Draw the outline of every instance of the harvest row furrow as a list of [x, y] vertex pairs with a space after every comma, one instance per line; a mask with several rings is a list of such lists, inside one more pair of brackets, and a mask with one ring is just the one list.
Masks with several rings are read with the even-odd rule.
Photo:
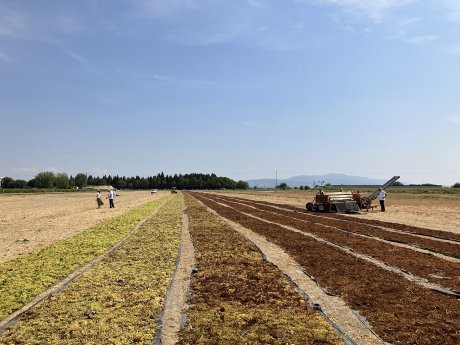
[[[456, 262], [447, 261], [432, 255], [415, 251], [409, 248], [396, 246], [391, 243], [386, 243], [376, 239], [367, 237], [328, 225], [319, 223], [305, 223], [304, 221], [273, 212], [257, 210], [252, 207], [229, 201], [225, 202], [240, 211], [277, 223], [298, 229], [318, 236], [332, 243], [350, 248], [357, 252], [377, 259], [391, 266], [396, 267], [415, 276], [422, 277], [428, 281], [439, 285], [441, 289], [452, 290], [454, 295], [456, 291], [460, 291], [460, 264]], [[221, 199], [215, 199], [221, 202]]]
[[[354, 222], [371, 226], [371, 227], [386, 228], [398, 230], [404, 233], [411, 234], [420, 235], [435, 239], [441, 239], [460, 243], [460, 234], [446, 231], [423, 228], [409, 225], [369, 219], [359, 219], [359, 221], [354, 220]], [[284, 204], [283, 205], [264, 201], [256, 201], [257, 203], [271, 207], [278, 207], [298, 213], [305, 214], [306, 209]], [[344, 222], [350, 222], [350, 218], [346, 216], [331, 213], [331, 214], [312, 215], [317, 217], [333, 219]], [[241, 200], [246, 201], [249, 199], [235, 198]]]
[[197, 273], [192, 276], [192, 296], [189, 302], [192, 306], [188, 312], [188, 322], [180, 337], [180, 344], [334, 344], [344, 343], [319, 313], [314, 311], [277, 268], [264, 260], [256, 247], [230, 227], [220, 218], [208, 212], [206, 208], [191, 197], [186, 195], [187, 214], [189, 218], [191, 235], [193, 240], [197, 258]]
[[268, 223], [243, 214], [242, 212], [221, 205], [195, 194], [202, 202], [216, 211], [222, 216], [238, 223], [260, 234], [281, 247], [299, 262], [308, 274], [315, 277], [320, 286], [334, 294], [341, 296], [352, 308], [356, 309], [369, 321], [376, 332], [385, 340], [395, 344], [458, 344], [460, 340], [460, 313], [458, 309], [458, 301], [452, 298], [424, 288], [406, 280], [397, 274], [379, 268], [374, 265], [296, 232], [288, 231], [279, 225]]
[[251, 206], [256, 206], [258, 209], [277, 213], [289, 217], [296, 218], [303, 221], [313, 223], [318, 223], [342, 229], [348, 231], [372, 237], [380, 238], [390, 242], [400, 243], [416, 247], [424, 250], [454, 258], [460, 258], [460, 242], [447, 242], [434, 237], [428, 238], [413, 235], [399, 230], [400, 224], [392, 224], [392, 228], [382, 228], [376, 225], [372, 226], [367, 222], [362, 224], [359, 218], [352, 222], [344, 219], [332, 218], [332, 215], [322, 215], [320, 216], [302, 211], [301, 213], [283, 209], [285, 207], [263, 205], [259, 202], [250, 201], [246, 199], [231, 198], [219, 196], [223, 200], [240, 203]]

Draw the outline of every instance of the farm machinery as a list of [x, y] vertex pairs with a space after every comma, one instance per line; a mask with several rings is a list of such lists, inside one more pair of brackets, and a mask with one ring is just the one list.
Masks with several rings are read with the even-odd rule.
[[317, 192], [313, 201], [306, 204], [306, 209], [310, 211], [323, 212], [354, 213], [358, 213], [365, 209], [366, 210], [372, 209], [372, 200], [376, 199], [381, 189], [385, 189], [390, 186], [400, 178], [400, 176], [394, 176], [380, 187], [369, 195], [363, 197], [357, 192], [352, 191], [346, 192], [342, 191], [336, 192], [326, 192], [321, 189]]

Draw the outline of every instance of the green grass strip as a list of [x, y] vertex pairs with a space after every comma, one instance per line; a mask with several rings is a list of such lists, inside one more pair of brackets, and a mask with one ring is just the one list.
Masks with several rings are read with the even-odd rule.
[[58, 294], [31, 310], [14, 326], [0, 335], [0, 344], [152, 344], [156, 334], [157, 319], [162, 308], [165, 294], [173, 275], [178, 254], [181, 226], [182, 196], [174, 197], [153, 217], [141, 226], [139, 230], [125, 242], [119, 250], [110, 254], [89, 271]]
[[55, 243], [47, 247], [6, 262], [0, 265], [0, 319], [20, 308], [34, 297], [56, 282], [62, 279], [75, 269], [84, 265], [113, 246], [132, 230], [137, 223], [155, 210], [165, 199], [163, 198], [137, 207], [119, 216], [106, 220], [75, 236]]

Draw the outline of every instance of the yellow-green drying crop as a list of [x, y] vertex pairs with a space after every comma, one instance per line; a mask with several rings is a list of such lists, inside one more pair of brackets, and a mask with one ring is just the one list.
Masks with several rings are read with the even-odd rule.
[[7, 344], [151, 344], [156, 334], [157, 319], [162, 307], [167, 287], [172, 278], [178, 256], [181, 222], [182, 197], [179, 195], [174, 197], [166, 204], [131, 237], [123, 245], [118, 251], [112, 253], [61, 292], [30, 311], [13, 327], [0, 334], [0, 344]]
[[42, 292], [48, 287], [66, 276], [75, 269], [84, 265], [113, 246], [132, 230], [137, 223], [155, 210], [166, 199], [162, 198], [137, 207], [124, 214], [102, 222], [87, 230], [73, 237], [57, 242], [52, 245], [37, 251], [29, 253], [19, 258], [0, 264], [0, 319], [20, 308], [34, 297]]

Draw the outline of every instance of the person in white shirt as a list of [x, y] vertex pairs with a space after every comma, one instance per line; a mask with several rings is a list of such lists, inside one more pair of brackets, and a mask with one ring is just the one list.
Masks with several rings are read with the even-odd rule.
[[111, 190], [110, 189], [108, 196], [110, 207], [110, 208], [114, 208], [115, 207], [114, 204], [114, 200], [116, 193], [115, 195], [115, 191]]
[[97, 193], [97, 203], [99, 209], [104, 203], [102, 201], [101, 193], [99, 190]]
[[379, 192], [378, 197], [380, 204], [382, 213], [383, 212], [385, 212], [385, 198], [387, 195], [387, 193], [381, 188], [379, 188]]

